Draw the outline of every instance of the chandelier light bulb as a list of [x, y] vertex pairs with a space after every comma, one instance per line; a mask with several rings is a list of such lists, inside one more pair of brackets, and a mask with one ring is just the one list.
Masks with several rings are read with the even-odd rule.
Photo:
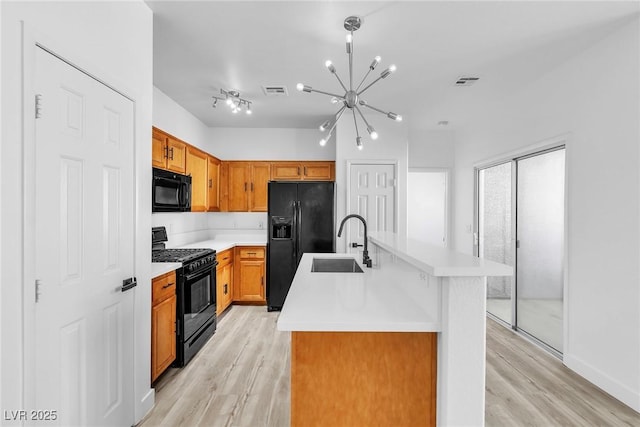
[[362, 139], [359, 135], [356, 139], [356, 143], [358, 150], [362, 151], [363, 150], [363, 146]]
[[346, 42], [349, 44], [353, 43], [352, 42], [352, 34], [350, 33], [349, 32], [346, 36]]
[[402, 121], [402, 116], [392, 112], [389, 112], [387, 115], [387, 117], [393, 120], [400, 121], [398, 122]]
[[378, 138], [378, 134], [375, 130], [371, 125], [367, 125], [367, 130], [372, 140], [376, 140]]
[[225, 102], [226, 102], [227, 105], [231, 106], [233, 102], [231, 98], [227, 98]]
[[246, 114], [249, 115], [253, 114], [252, 113], [252, 110], [250, 109], [250, 105], [248, 105], [246, 110]]
[[331, 73], [335, 73], [336, 72], [336, 68], [335, 67], [330, 60], [327, 60], [325, 63], [325, 65], [327, 68]]
[[321, 146], [325, 146], [327, 142], [331, 135], [327, 135], [327, 137], [326, 138], [322, 138], [319, 142], [320, 147]]
[[346, 50], [347, 54], [351, 54], [352, 52], [352, 34], [348, 33], [346, 37]]
[[327, 120], [319, 126], [319, 130], [321, 131], [325, 131], [329, 126], [330, 124], [330, 120]]
[[331, 103], [333, 104], [337, 104], [339, 101], [340, 103], [340, 99], [336, 97], [332, 97], [331, 99]]
[[381, 57], [380, 56], [376, 56], [372, 62], [369, 68], [373, 71], [377, 66], [380, 62], [381, 61]]
[[396, 66], [392, 64], [392, 65], [383, 71], [380, 76], [382, 77], [380, 78], [385, 78], [391, 74], [396, 71]]

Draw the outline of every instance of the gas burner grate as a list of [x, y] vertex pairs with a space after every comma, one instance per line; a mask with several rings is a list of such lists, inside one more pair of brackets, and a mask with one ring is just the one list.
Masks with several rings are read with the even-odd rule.
[[152, 262], [184, 262], [215, 252], [210, 249], [177, 249], [161, 249], [152, 251]]

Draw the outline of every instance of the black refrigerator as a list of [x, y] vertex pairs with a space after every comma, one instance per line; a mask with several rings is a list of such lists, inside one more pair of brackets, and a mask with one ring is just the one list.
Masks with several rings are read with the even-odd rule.
[[308, 182], [268, 182], [268, 216], [269, 232], [267, 246], [267, 286], [266, 290], [268, 311], [281, 309], [303, 253], [335, 253], [335, 182]]

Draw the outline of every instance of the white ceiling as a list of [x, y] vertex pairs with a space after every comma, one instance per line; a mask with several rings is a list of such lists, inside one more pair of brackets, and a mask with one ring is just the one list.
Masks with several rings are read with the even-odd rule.
[[[638, 2], [590, 1], [586, 2], [390, 1], [385, 2], [301, 1], [147, 1], [154, 14], [154, 85], [208, 126], [315, 128], [338, 109], [323, 95], [295, 91], [298, 81], [328, 92], [341, 93], [339, 84], [323, 65], [330, 58], [344, 82], [348, 79], [343, 20], [350, 15], [363, 16], [364, 24], [354, 35], [354, 81], [359, 83], [374, 55], [383, 56], [375, 74], [394, 63], [399, 71], [368, 89], [365, 99], [373, 105], [402, 114], [410, 126], [417, 129], [433, 128], [439, 120], [449, 120], [453, 129], [498, 94], [515, 90], [525, 82], [539, 77], [579, 50], [584, 49], [638, 13]], [[212, 95], [219, 94], [219, 88], [238, 90], [243, 97], [252, 101], [253, 116], [233, 114], [224, 106], [212, 109]], [[260, 87], [264, 85], [286, 85], [289, 97], [266, 97]], [[481, 78], [473, 87], [460, 88], [453, 85], [457, 77], [468, 74]]]

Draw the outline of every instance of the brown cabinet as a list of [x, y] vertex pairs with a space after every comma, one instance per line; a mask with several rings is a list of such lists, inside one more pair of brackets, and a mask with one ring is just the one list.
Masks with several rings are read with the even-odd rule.
[[207, 176], [208, 174], [207, 187], [207, 211], [220, 211], [220, 160], [213, 156], [209, 155], [208, 159]]
[[206, 211], [208, 207], [207, 198], [209, 190], [208, 185], [208, 175], [207, 171], [208, 163], [208, 155], [204, 152], [192, 146], [187, 146], [186, 153], [186, 174], [191, 176], [192, 180], [191, 203], [191, 212], [202, 212]]
[[153, 279], [152, 284], [151, 345], [151, 382], [155, 381], [158, 377], [176, 359], [176, 273], [173, 271]]
[[331, 181], [335, 180], [335, 162], [329, 161], [305, 161], [301, 162], [295, 161], [290, 161], [286, 162], [271, 162], [271, 180], [288, 180], [292, 181], [303, 180], [318, 180]]
[[234, 282], [234, 302], [259, 304], [262, 305], [266, 303], [265, 261], [265, 246], [237, 246], [235, 250], [234, 267], [235, 271]]
[[186, 152], [187, 144], [168, 134], [154, 127], [152, 129], [152, 163], [153, 167], [169, 170], [177, 173], [186, 174]]
[[218, 264], [216, 268], [216, 288], [217, 310], [217, 315], [219, 315], [233, 302], [233, 282], [234, 250], [233, 248], [219, 253], [217, 256]]
[[228, 211], [247, 212], [267, 212], [267, 185], [271, 175], [271, 164], [267, 162], [252, 162], [232, 161], [230, 162], [225, 162], [228, 185], [228, 192], [227, 207]]

